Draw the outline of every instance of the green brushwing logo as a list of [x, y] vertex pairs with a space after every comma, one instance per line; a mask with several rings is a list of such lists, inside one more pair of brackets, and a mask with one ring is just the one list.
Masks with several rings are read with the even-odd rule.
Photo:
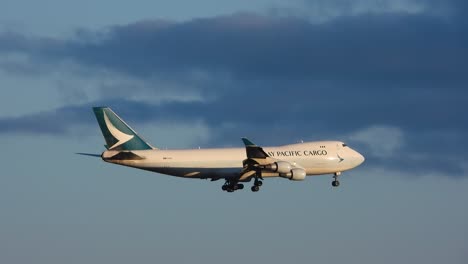
[[117, 147], [129, 141], [134, 138], [134, 135], [132, 135], [126, 134], [117, 129], [110, 120], [105, 111], [103, 112], [104, 116], [104, 120], [107, 127], [110, 133], [117, 141], [116, 143], [111, 146], [109, 146], [109, 149], [112, 149]]

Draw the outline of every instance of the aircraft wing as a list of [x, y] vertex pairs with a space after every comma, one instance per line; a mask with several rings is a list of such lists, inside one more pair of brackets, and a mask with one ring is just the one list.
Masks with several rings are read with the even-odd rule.
[[242, 140], [244, 143], [246, 150], [247, 158], [250, 159], [265, 159], [269, 157], [269, 156], [263, 149], [252, 142], [248, 139], [246, 138], [242, 138]]
[[271, 157], [260, 147], [255, 144], [246, 138], [242, 138], [246, 149], [246, 153], [247, 157], [243, 162], [243, 168], [240, 174], [239, 182], [240, 181], [248, 180], [253, 177], [262, 179], [262, 172], [273, 173], [278, 173], [281, 177], [285, 177], [294, 180], [303, 180], [306, 175], [306, 171], [299, 165], [294, 162], [292, 163], [283, 160], [279, 160]]
[[247, 159], [243, 160], [243, 167], [240, 178], [241, 181], [252, 177], [256, 174], [262, 174], [260, 166], [272, 163], [272, 158], [259, 146], [258, 146], [248, 139], [246, 138], [241, 138], [245, 146]]

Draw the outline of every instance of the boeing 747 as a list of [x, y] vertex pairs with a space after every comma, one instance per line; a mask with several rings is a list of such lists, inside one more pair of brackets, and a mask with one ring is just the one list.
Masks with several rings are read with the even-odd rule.
[[338, 176], [344, 171], [351, 170], [365, 161], [364, 157], [341, 141], [324, 141], [308, 142], [272, 147], [259, 147], [247, 138], [242, 138], [244, 148], [185, 149], [173, 150], [161, 150], [150, 145], [108, 107], [94, 107], [93, 110], [105, 140], [107, 150], [100, 155], [81, 153], [85, 155], [98, 156], [107, 162], [145, 170], [180, 177], [198, 179], [225, 180], [222, 191], [233, 192], [244, 188], [243, 183], [253, 181], [252, 192], [258, 192], [264, 179], [272, 177], [280, 177], [295, 181], [302, 181], [308, 176], [329, 174], [333, 176], [332, 186], [339, 186]]

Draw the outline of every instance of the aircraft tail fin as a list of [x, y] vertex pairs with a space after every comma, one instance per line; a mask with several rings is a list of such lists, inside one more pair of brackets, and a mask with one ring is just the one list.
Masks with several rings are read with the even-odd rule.
[[118, 116], [108, 107], [93, 107], [93, 110], [103, 135], [105, 139], [106, 143], [105, 147], [109, 150], [142, 150], [155, 149], [138, 135], [133, 129], [129, 126]]

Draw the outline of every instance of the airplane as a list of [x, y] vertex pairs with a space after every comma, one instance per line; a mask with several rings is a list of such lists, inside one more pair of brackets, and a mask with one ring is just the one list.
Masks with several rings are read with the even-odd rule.
[[153, 147], [139, 135], [116, 114], [108, 107], [92, 107], [106, 143], [106, 150], [101, 154], [77, 153], [77, 154], [100, 157], [106, 162], [140, 169], [183, 178], [218, 180], [222, 179], [226, 182], [222, 185], [222, 191], [233, 192], [244, 188], [243, 183], [254, 181], [250, 191], [258, 192], [265, 178], [280, 177], [294, 181], [303, 181], [308, 176], [329, 174], [333, 175], [332, 187], [339, 187], [338, 176], [344, 171], [351, 170], [364, 162], [365, 158], [359, 153], [340, 141], [327, 141], [305, 142], [273, 147], [259, 147], [247, 138], [242, 138], [244, 148], [181, 149], [173, 150], [164, 150]]

